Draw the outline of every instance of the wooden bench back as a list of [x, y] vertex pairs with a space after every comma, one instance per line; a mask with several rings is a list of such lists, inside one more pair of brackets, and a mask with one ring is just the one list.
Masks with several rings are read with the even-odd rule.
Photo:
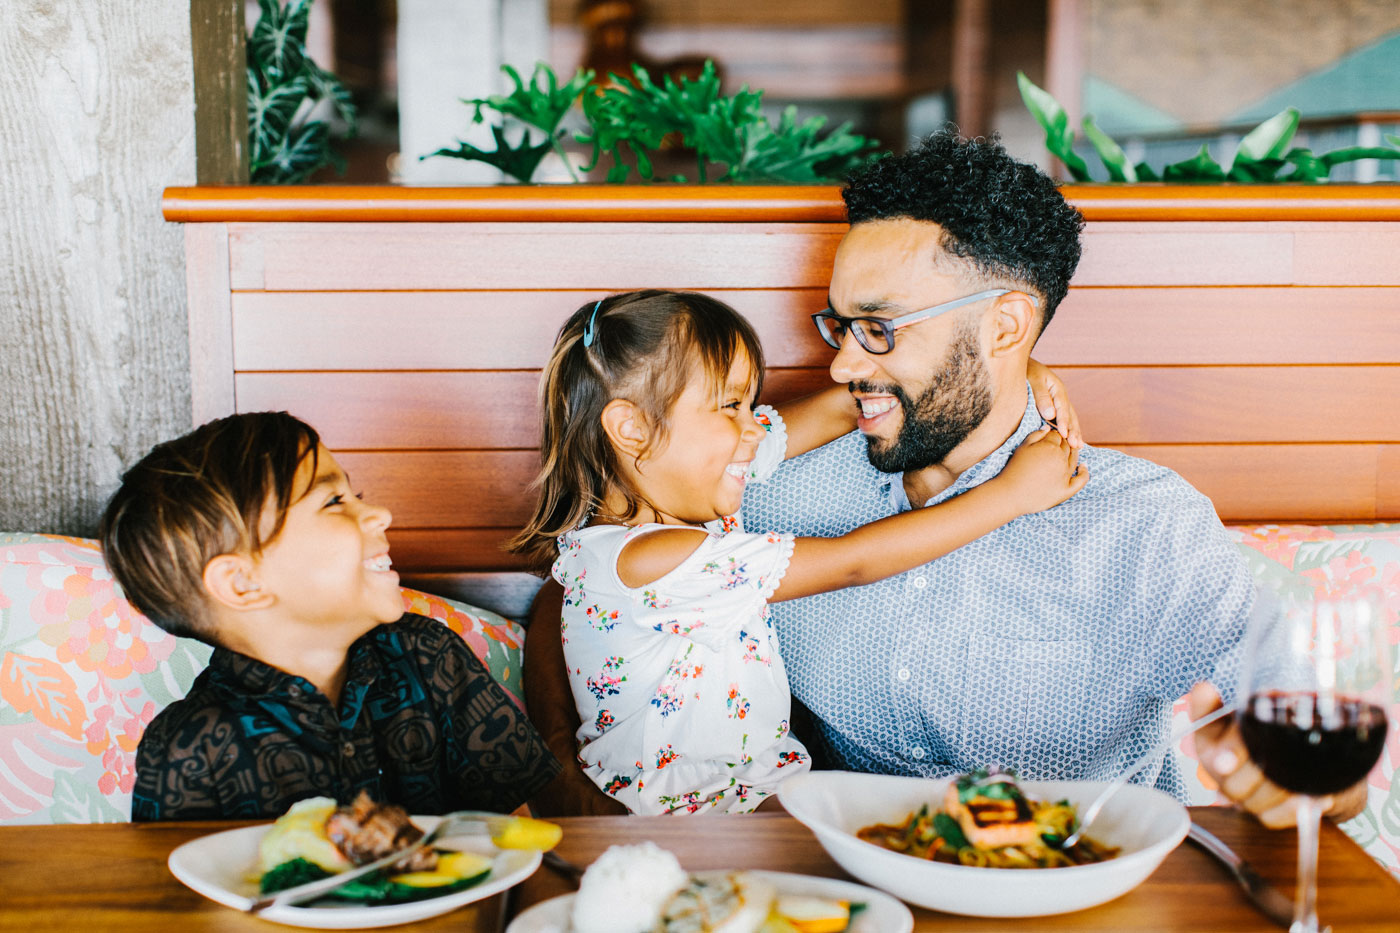
[[[710, 291], [754, 321], [770, 358], [769, 401], [823, 386], [831, 353], [816, 336], [807, 315], [823, 306], [833, 253], [845, 229], [836, 189], [573, 188], [551, 189], [170, 189], [165, 216], [186, 222], [195, 422], [235, 411], [287, 409], [316, 426], [361, 489], [395, 513], [390, 536], [397, 566], [420, 573], [509, 570], [519, 566], [499, 545], [524, 519], [537, 458], [537, 379], [558, 326], [575, 308], [607, 293], [647, 286]], [[1035, 354], [1064, 375], [1091, 441], [1169, 465], [1211, 497], [1224, 521], [1359, 522], [1400, 519], [1400, 226], [1400, 190], [1389, 186], [1265, 189], [1082, 188], [1065, 189], [1089, 220], [1080, 272]]]

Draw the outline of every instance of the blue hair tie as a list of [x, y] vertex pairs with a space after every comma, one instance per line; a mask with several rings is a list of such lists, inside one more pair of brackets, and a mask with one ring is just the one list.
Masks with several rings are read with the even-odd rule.
[[585, 327], [583, 335], [583, 343], [586, 348], [591, 346], [596, 336], [595, 325], [595, 319], [604, 299], [599, 299], [596, 304]]

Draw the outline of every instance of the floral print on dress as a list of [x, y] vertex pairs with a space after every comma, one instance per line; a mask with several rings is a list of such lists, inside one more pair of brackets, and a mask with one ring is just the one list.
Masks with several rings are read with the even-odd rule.
[[604, 632], [610, 632], [618, 622], [620, 612], [616, 609], [607, 610], [595, 605], [587, 608], [584, 612], [585, 618], [594, 629]]
[[722, 589], [727, 591], [735, 589], [747, 583], [749, 579], [746, 575], [747, 565], [739, 562], [735, 556], [729, 555], [724, 559], [706, 563], [702, 568], [703, 572], [718, 575], [722, 580]]
[[623, 657], [611, 657], [604, 660], [602, 671], [587, 679], [587, 688], [597, 699], [601, 700], [609, 696], [617, 696], [620, 692], [620, 685], [628, 679], [625, 675], [619, 675], [611, 672], [619, 670], [624, 664]]
[[728, 691], [726, 702], [730, 719], [744, 719], [747, 715], [750, 708], [750, 701], [739, 694], [738, 684], [731, 684]]

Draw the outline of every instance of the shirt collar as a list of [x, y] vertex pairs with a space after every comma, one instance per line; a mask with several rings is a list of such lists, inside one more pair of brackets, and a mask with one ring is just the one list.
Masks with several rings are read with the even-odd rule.
[[[212, 653], [209, 664], [211, 675], [224, 690], [234, 695], [256, 703], [271, 701], [296, 706], [328, 705], [328, 699], [308, 680], [231, 649], [219, 647]], [[380, 636], [392, 627], [380, 626], [357, 639], [349, 648], [346, 684], [342, 690], [339, 717], [343, 723], [352, 723], [357, 719], [369, 686], [376, 680], [382, 669], [382, 662], [374, 646]]]
[[[936, 505], [992, 478], [1000, 473], [1015, 450], [1030, 434], [1044, 426], [1044, 421], [1036, 407], [1030, 386], [1028, 381], [1026, 387], [1027, 400], [1022, 419], [1011, 436], [993, 452], [964, 471], [947, 487], [928, 499], [923, 506]], [[895, 511], [908, 511], [911, 507], [904, 485], [902, 473], [884, 474], [881, 485]]]

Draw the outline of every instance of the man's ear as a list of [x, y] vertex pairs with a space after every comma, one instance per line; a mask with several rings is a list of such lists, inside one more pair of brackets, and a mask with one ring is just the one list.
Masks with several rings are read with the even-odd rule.
[[204, 568], [203, 581], [206, 591], [213, 600], [235, 611], [246, 611], [266, 608], [275, 601], [274, 595], [264, 591], [258, 577], [256, 563], [245, 554], [221, 554], [211, 559]]
[[995, 356], [1021, 352], [1028, 354], [1038, 335], [1039, 325], [1039, 311], [1028, 295], [1019, 291], [1011, 291], [997, 299], [992, 309], [990, 355]]
[[635, 461], [644, 451], [648, 442], [644, 416], [632, 402], [624, 399], [614, 399], [606, 405], [600, 417], [602, 426], [609, 440], [618, 451], [626, 456], [628, 461]]

